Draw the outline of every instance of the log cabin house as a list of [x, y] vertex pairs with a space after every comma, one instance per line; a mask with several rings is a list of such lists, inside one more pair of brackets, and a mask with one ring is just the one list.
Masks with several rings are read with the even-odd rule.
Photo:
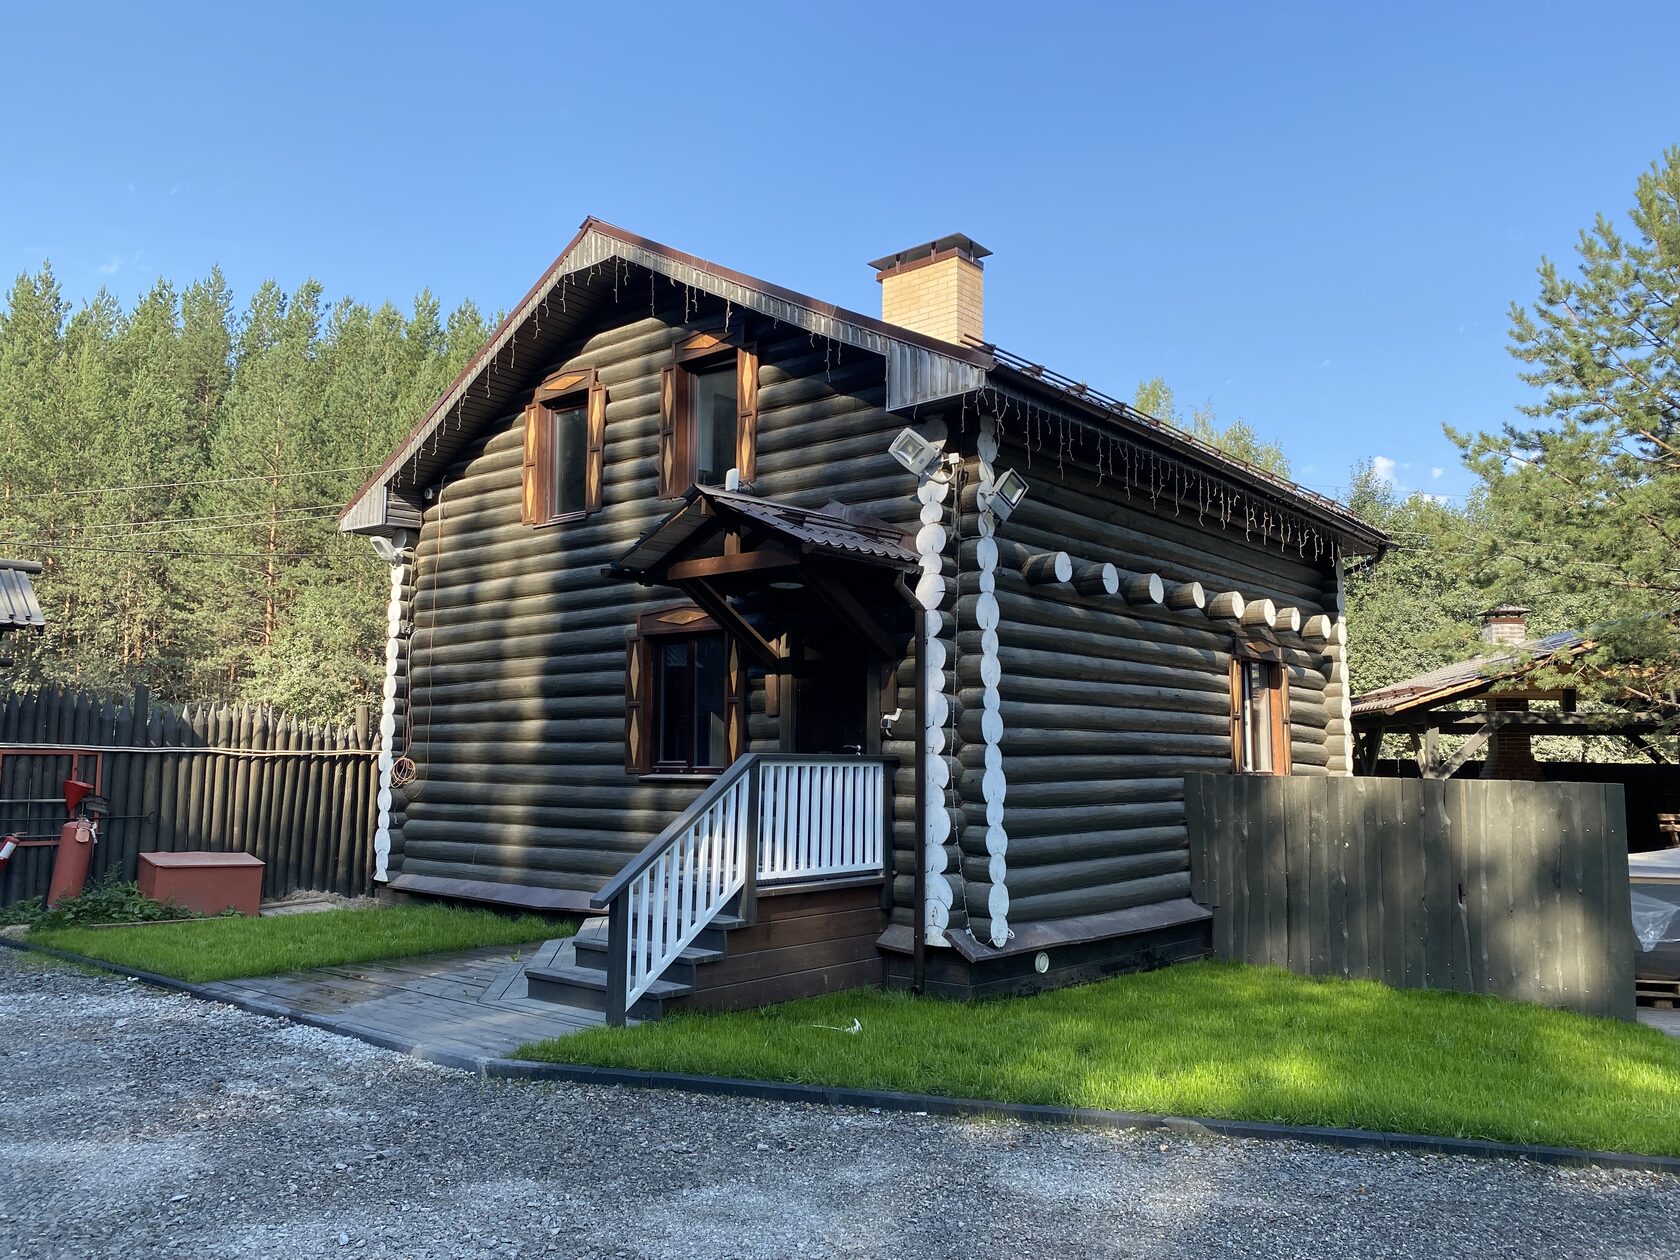
[[398, 892], [559, 911], [604, 912], [557, 961], [529, 971], [530, 992], [624, 1019], [675, 1006], [725, 1008], [882, 981], [953, 995], [1029, 990], [1201, 954], [1209, 913], [1190, 899], [1182, 777], [1188, 771], [1344, 775], [1352, 770], [1341, 560], [1381, 551], [1386, 539], [1336, 503], [1232, 458], [1123, 404], [982, 340], [983, 247], [957, 234], [877, 260], [882, 318], [847, 311], [589, 219], [450, 388], [343, 511], [341, 529], [371, 536], [391, 574], [375, 877]]

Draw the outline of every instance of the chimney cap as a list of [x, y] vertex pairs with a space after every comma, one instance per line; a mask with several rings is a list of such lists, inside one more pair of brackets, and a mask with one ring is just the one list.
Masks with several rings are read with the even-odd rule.
[[916, 245], [872, 261], [869, 265], [880, 273], [954, 250], [979, 266], [981, 259], [990, 256], [991, 252], [963, 233], [952, 233], [922, 244]]
[[1511, 604], [1501, 604], [1480, 613], [1482, 620], [1523, 618], [1531, 611], [1528, 607]]

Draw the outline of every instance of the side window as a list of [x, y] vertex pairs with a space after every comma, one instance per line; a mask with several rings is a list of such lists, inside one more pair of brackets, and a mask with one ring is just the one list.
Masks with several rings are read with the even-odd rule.
[[543, 525], [581, 518], [602, 507], [606, 394], [590, 370], [553, 374], [538, 389], [523, 415], [524, 451], [521, 520], [528, 525]]
[[750, 483], [756, 476], [759, 359], [753, 344], [727, 339], [716, 333], [696, 333], [675, 346], [673, 364], [663, 372], [661, 400], [660, 496], [680, 496], [691, 484], [722, 485], [730, 469], [738, 469], [742, 480]]
[[1291, 771], [1287, 677], [1280, 662], [1239, 653], [1233, 655], [1231, 664], [1232, 742], [1233, 770], [1238, 773], [1287, 776]]

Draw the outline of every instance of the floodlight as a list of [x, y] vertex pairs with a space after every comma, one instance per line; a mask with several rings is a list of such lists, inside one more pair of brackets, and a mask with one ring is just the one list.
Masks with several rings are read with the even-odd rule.
[[931, 441], [907, 426], [897, 434], [889, 448], [890, 453], [907, 471], [919, 476], [932, 466], [939, 459], [944, 443]]
[[1030, 487], [1024, 477], [1016, 469], [1009, 469], [999, 477], [990, 489], [981, 496], [981, 507], [990, 511], [1000, 520], [1007, 520], [1013, 511], [1026, 496]]

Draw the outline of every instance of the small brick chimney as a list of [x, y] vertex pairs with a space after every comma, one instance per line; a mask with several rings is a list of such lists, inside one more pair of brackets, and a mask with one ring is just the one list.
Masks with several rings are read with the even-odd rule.
[[952, 234], [872, 261], [882, 287], [882, 319], [887, 322], [961, 346], [983, 338], [983, 260], [991, 252], [963, 234]]
[[1481, 615], [1482, 623], [1481, 638], [1490, 644], [1510, 645], [1527, 641], [1526, 618], [1530, 608], [1509, 604], [1503, 604], [1485, 611]]
[[[1543, 776], [1532, 754], [1531, 732], [1523, 729], [1507, 727], [1494, 733], [1490, 739], [1485, 759], [1484, 778], [1538, 780]], [[1529, 608], [1510, 604], [1501, 604], [1482, 613], [1481, 638], [1490, 645], [1509, 647], [1525, 642], [1528, 637], [1526, 621]], [[1528, 699], [1501, 699], [1495, 693], [1486, 699], [1489, 716], [1503, 712], [1527, 712], [1529, 707]]]

